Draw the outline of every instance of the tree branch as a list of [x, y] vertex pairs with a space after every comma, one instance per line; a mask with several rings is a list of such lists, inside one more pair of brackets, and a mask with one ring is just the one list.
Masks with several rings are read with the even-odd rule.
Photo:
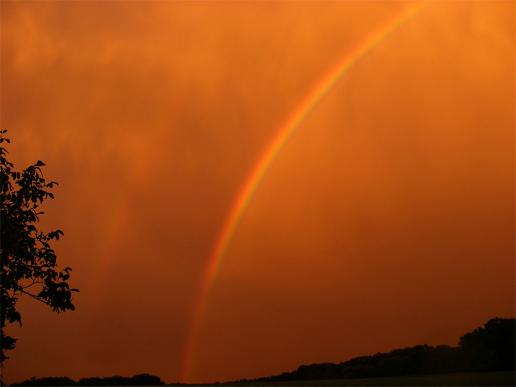
[[50, 305], [50, 303], [33, 294], [26, 291], [22, 289], [19, 289], [21, 293], [28, 295], [36, 300], [37, 300], [47, 305]]

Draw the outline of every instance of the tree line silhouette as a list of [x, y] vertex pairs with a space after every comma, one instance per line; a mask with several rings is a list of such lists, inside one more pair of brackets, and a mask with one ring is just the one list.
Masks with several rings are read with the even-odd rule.
[[11, 384], [14, 386], [53, 386], [57, 387], [60, 386], [139, 386], [162, 385], [165, 383], [157, 376], [145, 373], [129, 377], [118, 376], [102, 377], [93, 377], [83, 378], [77, 381], [67, 377], [52, 377], [34, 378], [18, 383]]
[[[398, 349], [385, 353], [378, 353], [374, 355], [357, 357], [342, 363], [325, 363], [306, 365], [302, 365], [296, 370], [277, 375], [250, 380], [246, 379], [228, 383], [294, 381], [332, 379], [391, 377], [414, 375], [423, 375], [462, 372], [478, 372], [515, 371], [516, 357], [516, 318], [493, 318], [486, 322], [483, 326], [463, 335], [459, 340], [459, 345], [454, 347], [445, 345], [434, 346], [426, 345], [419, 345], [407, 348]], [[130, 377], [115, 376], [102, 378], [98, 377], [84, 378], [77, 381], [64, 377], [32, 378], [12, 386], [106, 386], [129, 385], [159, 385], [165, 383], [157, 376], [146, 374], [141, 374]]]
[[256, 382], [296, 381], [311, 380], [386, 377], [463, 372], [514, 371], [516, 362], [515, 356], [516, 344], [516, 319], [493, 318], [483, 326], [463, 335], [459, 341], [459, 345], [455, 347], [444, 345], [435, 346], [425, 345], [419, 345], [407, 348], [398, 349], [385, 353], [378, 353], [374, 355], [357, 357], [343, 363], [323, 363], [307, 365], [302, 365], [296, 370], [277, 375], [250, 380], [240, 380], [239, 382], [251, 381]]

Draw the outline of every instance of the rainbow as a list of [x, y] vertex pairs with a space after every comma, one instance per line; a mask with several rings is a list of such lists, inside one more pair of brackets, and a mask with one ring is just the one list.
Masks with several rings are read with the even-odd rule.
[[188, 379], [194, 354], [195, 340], [207, 301], [210, 290], [218, 274], [224, 256], [243, 215], [267, 172], [278, 155], [307, 116], [318, 103], [347, 71], [356, 63], [394, 31], [417, 14], [421, 9], [424, 2], [418, 2], [410, 5], [380, 26], [363, 41], [348, 52], [332, 67], [321, 78], [308, 92], [293, 111], [289, 115], [286, 120], [277, 130], [275, 135], [256, 162], [253, 168], [245, 180], [226, 218], [218, 238], [215, 243], [203, 276], [199, 293], [193, 311], [189, 334], [187, 335], [183, 357], [183, 364], [180, 371], [180, 380], [184, 382]]

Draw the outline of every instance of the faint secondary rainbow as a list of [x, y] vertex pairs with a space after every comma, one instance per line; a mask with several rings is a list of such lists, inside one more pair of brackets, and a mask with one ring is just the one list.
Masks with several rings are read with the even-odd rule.
[[424, 2], [418, 2], [412, 4], [384, 23], [346, 54], [332, 67], [319, 80], [308, 92], [279, 128], [271, 141], [262, 153], [244, 182], [226, 218], [208, 261], [194, 308], [189, 331], [186, 340], [182, 366], [180, 372], [180, 381], [186, 381], [190, 373], [195, 346], [195, 340], [206, 304], [209, 292], [219, 271], [222, 260], [244, 213], [265, 175], [273, 162], [303, 121], [319, 102], [345, 73], [358, 61], [388, 36], [420, 11]]

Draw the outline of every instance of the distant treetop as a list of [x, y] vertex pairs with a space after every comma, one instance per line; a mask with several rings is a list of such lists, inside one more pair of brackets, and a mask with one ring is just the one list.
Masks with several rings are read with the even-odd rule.
[[13, 386], [92, 386], [139, 386], [162, 385], [165, 383], [159, 378], [160, 377], [145, 373], [144, 374], [140, 374], [130, 377], [119, 376], [101, 377], [93, 377], [83, 378], [77, 381], [74, 380], [67, 377], [52, 377], [34, 378], [18, 383], [13, 384]]

